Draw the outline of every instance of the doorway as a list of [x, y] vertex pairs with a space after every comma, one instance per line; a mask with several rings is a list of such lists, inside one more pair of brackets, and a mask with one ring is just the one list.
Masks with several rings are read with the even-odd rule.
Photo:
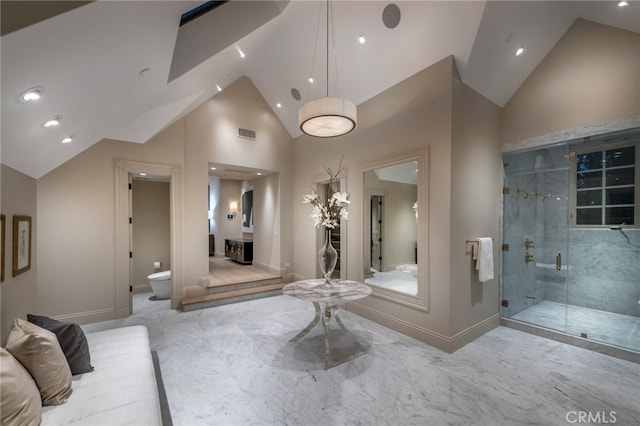
[[503, 249], [502, 294], [502, 309], [503, 323], [534, 331], [542, 327], [546, 335], [557, 336], [576, 344], [588, 341], [589, 347], [597, 351], [600, 344], [606, 345], [608, 351], [613, 348], [640, 352], [638, 333], [640, 325], [640, 258], [638, 225], [640, 218], [637, 202], [640, 183], [636, 166], [640, 161], [640, 128], [632, 130], [594, 136], [530, 150], [504, 154], [505, 182], [503, 213], [503, 241], [508, 250]]
[[[171, 296], [170, 279], [157, 279], [165, 276], [159, 273], [170, 271], [171, 260], [170, 221], [170, 178], [165, 176], [160, 177], [136, 174], [131, 174], [131, 253], [130, 281], [133, 294], [145, 294], [147, 299], [152, 302], [162, 302]], [[132, 299], [132, 311], [138, 311], [137, 303], [145, 298], [137, 297]], [[155, 305], [163, 305], [165, 310], [169, 308], [169, 303], [155, 303]], [[145, 302], [145, 309], [152, 308], [149, 304]], [[148, 277], [155, 277], [152, 285]]]
[[133, 174], [147, 173], [148, 176], [168, 177], [170, 187], [170, 250], [171, 290], [171, 310], [179, 307], [184, 279], [184, 258], [180, 255], [184, 252], [183, 197], [183, 175], [181, 167], [176, 165], [164, 165], [116, 159], [113, 163], [115, 174], [115, 201], [115, 234], [116, 238], [115, 257], [115, 275], [114, 284], [116, 296], [116, 318], [124, 318], [130, 315], [132, 310], [133, 287], [131, 283], [131, 238], [130, 219], [131, 192], [129, 184], [129, 176]]

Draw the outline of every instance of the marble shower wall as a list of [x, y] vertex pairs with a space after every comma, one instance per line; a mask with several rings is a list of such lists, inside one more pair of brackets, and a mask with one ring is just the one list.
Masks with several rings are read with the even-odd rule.
[[[567, 294], [568, 304], [633, 316], [640, 316], [640, 236], [640, 230], [623, 229], [622, 231], [606, 229], [602, 230], [586, 230], [570, 229], [569, 234], [569, 260], [568, 288]], [[555, 301], [552, 294], [545, 293], [545, 299]]]
[[[503, 252], [503, 298], [509, 301], [509, 308], [503, 308], [503, 316], [510, 317], [544, 300], [562, 303], [634, 316], [640, 316], [640, 230], [580, 229], [570, 229], [568, 223], [569, 171], [567, 161], [563, 158], [564, 145], [539, 150], [505, 155], [505, 186], [509, 188], [509, 194], [504, 196], [504, 243], [509, 244], [509, 251]], [[562, 268], [558, 272], [555, 267], [556, 252], [562, 255]], [[524, 244], [527, 239], [533, 241], [534, 248], [526, 250]], [[526, 263], [525, 252], [534, 255], [534, 261]]]

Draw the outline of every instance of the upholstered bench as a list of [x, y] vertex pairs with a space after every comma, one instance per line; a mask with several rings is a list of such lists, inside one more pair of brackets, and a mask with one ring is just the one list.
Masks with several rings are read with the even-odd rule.
[[[90, 360], [93, 370], [71, 376], [71, 393], [56, 393], [65, 402], [55, 401], [55, 405], [39, 406], [41, 418], [34, 414], [34, 404], [20, 408], [12, 418], [5, 418], [9, 412], [3, 412], [3, 424], [37, 424], [41, 420], [41, 425], [125, 425], [162, 425], [162, 420], [153, 361], [151, 354], [147, 329], [142, 326], [125, 327], [85, 334], [90, 354]], [[9, 352], [2, 348], [2, 378], [7, 381], [2, 385], [2, 405], [3, 411], [8, 407], [10, 397], [15, 393], [16, 399], [24, 399], [24, 395], [16, 395], [18, 387], [22, 391], [29, 386], [9, 386], [14, 377], [8, 370], [21, 356], [12, 357], [9, 353], [13, 347], [8, 343]], [[37, 389], [42, 393], [41, 384], [37, 383]], [[36, 373], [26, 366], [32, 376]], [[13, 372], [22, 367], [14, 366]]]

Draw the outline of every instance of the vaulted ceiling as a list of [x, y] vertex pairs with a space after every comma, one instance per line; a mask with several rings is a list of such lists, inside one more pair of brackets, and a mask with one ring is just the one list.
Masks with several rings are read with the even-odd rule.
[[[297, 110], [306, 100], [326, 94], [326, 3], [315, 1], [230, 1], [180, 27], [180, 16], [203, 2], [149, 1], [41, 2], [2, 2], [1, 73], [1, 162], [37, 179], [104, 138], [143, 143], [244, 75], [249, 77], [292, 136], [298, 136]], [[617, 1], [396, 1], [363, 1], [331, 1], [332, 15], [329, 78], [329, 93], [347, 98], [359, 104], [447, 56], [454, 56], [462, 81], [498, 105], [503, 106], [575, 20], [581, 18], [640, 33], [640, 5], [634, 0], [626, 7], [618, 7]], [[37, 102], [20, 102], [20, 94], [30, 87], [40, 87], [43, 97]], [[60, 125], [46, 129], [42, 124], [51, 117], [60, 117]], [[524, 54], [515, 57], [517, 47], [524, 47]], [[72, 137], [71, 143], [61, 144], [64, 137]], [[357, 40], [361, 34], [367, 39], [363, 45]]]

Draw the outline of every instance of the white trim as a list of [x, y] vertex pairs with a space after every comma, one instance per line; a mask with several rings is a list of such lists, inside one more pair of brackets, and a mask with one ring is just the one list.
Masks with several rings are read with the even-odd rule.
[[151, 175], [170, 177], [170, 228], [172, 284], [172, 309], [177, 309], [184, 292], [183, 288], [185, 280], [183, 205], [183, 184], [182, 167], [175, 165], [165, 165], [114, 159], [115, 179], [115, 271], [116, 317], [119, 318], [128, 316], [130, 307], [129, 296], [129, 271], [130, 267], [129, 256], [129, 190], [128, 185], [130, 173], [139, 173], [144, 172]]
[[574, 139], [622, 130], [640, 126], [640, 115], [634, 115], [632, 116], [601, 123], [565, 130], [525, 139], [504, 143], [502, 146], [503, 153], [520, 151], [567, 142]]
[[350, 311], [363, 317], [371, 320], [379, 324], [390, 328], [428, 344], [449, 353], [456, 351], [468, 343], [500, 325], [500, 313], [498, 312], [483, 320], [459, 332], [452, 336], [447, 336], [417, 325], [410, 322], [386, 313], [378, 311], [367, 306], [359, 304], [358, 302], [351, 302], [345, 307]]
[[86, 324], [111, 320], [115, 318], [116, 309], [108, 308], [109, 309], [104, 309], [89, 311], [75, 313], [56, 316], [53, 317], [53, 319], [66, 322], [73, 322], [82, 324]]

